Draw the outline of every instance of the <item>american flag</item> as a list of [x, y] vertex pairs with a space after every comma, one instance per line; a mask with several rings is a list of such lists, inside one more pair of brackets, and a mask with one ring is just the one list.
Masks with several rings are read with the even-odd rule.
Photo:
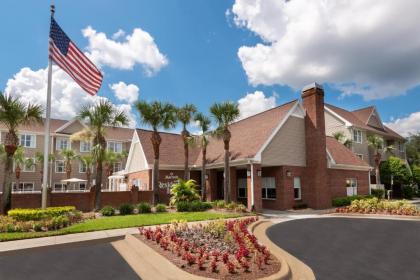
[[96, 67], [77, 47], [64, 32], [52, 16], [51, 21], [49, 47], [49, 56], [55, 64], [56, 64], [73, 78], [77, 84], [78, 84], [88, 93], [92, 95], [96, 94], [101, 86], [102, 80], [102, 74]]

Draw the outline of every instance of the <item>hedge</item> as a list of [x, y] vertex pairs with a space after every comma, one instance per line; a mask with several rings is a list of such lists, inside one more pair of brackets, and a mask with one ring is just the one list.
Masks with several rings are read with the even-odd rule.
[[20, 208], [13, 209], [8, 211], [8, 216], [12, 217], [18, 221], [36, 221], [48, 218], [56, 217], [70, 213], [76, 211], [76, 208], [73, 206], [64, 206], [62, 207], [49, 207], [45, 209], [18, 209]]
[[332, 205], [335, 207], [349, 206], [353, 200], [366, 199], [374, 197], [371, 195], [353, 195], [355, 196], [340, 197], [332, 199]]

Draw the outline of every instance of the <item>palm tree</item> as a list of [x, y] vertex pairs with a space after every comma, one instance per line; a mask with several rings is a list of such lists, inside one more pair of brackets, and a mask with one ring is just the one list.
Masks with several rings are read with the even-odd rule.
[[340, 131], [333, 133], [333, 136], [337, 141], [341, 143], [348, 148], [350, 148], [352, 144], [353, 141], [345, 136], [344, 132]]
[[189, 140], [190, 134], [188, 130], [187, 129], [187, 125], [191, 123], [197, 110], [195, 106], [192, 104], [187, 104], [182, 107], [177, 109], [176, 113], [177, 115], [177, 119], [182, 123], [183, 129], [181, 133], [181, 136], [183, 140], [184, 146], [184, 180], [188, 180], [189, 178], [189, 168], [188, 164], [189, 154]]
[[215, 134], [220, 137], [221, 137], [224, 143], [224, 198], [225, 202], [230, 203], [230, 180], [229, 157], [230, 157], [229, 146], [231, 138], [231, 134], [229, 130], [229, 125], [233, 123], [239, 116], [240, 112], [237, 104], [230, 102], [224, 102], [222, 103], [215, 103], [210, 107], [210, 111], [213, 117], [216, 121], [218, 125], [217, 129], [215, 130]]
[[37, 122], [42, 124], [42, 106], [31, 104], [25, 104], [18, 99], [9, 95], [5, 96], [0, 91], [0, 122], [4, 124], [7, 129], [6, 136], [4, 140], [4, 145], [6, 156], [4, 171], [5, 176], [3, 184], [3, 188], [1, 208], [1, 213], [6, 214], [11, 207], [11, 180], [13, 169], [13, 156], [19, 144], [18, 131], [18, 127], [21, 125], [28, 125]]
[[[42, 183], [43, 178], [43, 171], [44, 173], [43, 167], [44, 157], [43, 153], [39, 152], [36, 152], [35, 157], [35, 163], [40, 165], [40, 171], [41, 185], [43, 182]], [[55, 160], [55, 156], [54, 154], [50, 154], [49, 153], [48, 158], [49, 163], [51, 163]]]
[[86, 105], [82, 107], [78, 114], [77, 118], [82, 121], [86, 121], [89, 128], [78, 134], [79, 137], [83, 137], [83, 140], [92, 141], [93, 145], [96, 150], [95, 161], [96, 159], [96, 174], [95, 203], [95, 210], [99, 210], [100, 206], [103, 166], [103, 161], [106, 149], [105, 128], [108, 126], [124, 126], [128, 124], [128, 118], [125, 112], [116, 108], [109, 100], [101, 100], [94, 105]]
[[22, 167], [30, 168], [35, 165], [32, 159], [28, 159], [26, 158], [24, 153], [24, 149], [22, 146], [18, 146], [13, 156], [14, 165], [16, 181], [16, 188], [19, 188], [19, 182], [22, 169]]
[[94, 157], [91, 155], [84, 155], [82, 156], [78, 156], [79, 161], [86, 167], [86, 171], [87, 189], [91, 188], [90, 187], [92, 171], [92, 167], [94, 162]]
[[388, 146], [384, 147], [384, 142], [382, 138], [376, 135], [369, 135], [367, 138], [368, 145], [373, 148], [374, 152], [372, 153], [374, 154], [375, 172], [376, 182], [377, 188], [379, 188], [380, 182], [380, 173], [379, 169], [382, 156], [381, 150], [382, 151], [387, 152], [391, 152], [392, 154], [393, 146]]
[[70, 179], [72, 170], [72, 161], [77, 158], [77, 156], [74, 150], [70, 149], [64, 149], [60, 151], [61, 156], [64, 158], [66, 174], [66, 179]]
[[205, 184], [206, 180], [206, 165], [207, 161], [206, 156], [207, 150], [207, 146], [209, 142], [209, 132], [211, 121], [208, 117], [201, 113], [197, 113], [194, 119], [198, 124], [200, 128], [200, 135], [196, 135], [194, 138], [201, 148], [202, 152], [202, 159], [201, 178], [201, 182], [202, 188], [201, 197], [202, 201], [206, 201], [206, 188]]
[[159, 176], [159, 153], [160, 145], [162, 140], [158, 131], [161, 128], [166, 129], [173, 128], [176, 123], [176, 111], [174, 106], [168, 103], [164, 103], [156, 101], [149, 103], [145, 101], [138, 101], [135, 105], [139, 113], [141, 122], [144, 124], [152, 127], [153, 131], [151, 138], [152, 143], [154, 152], [154, 162], [152, 174], [152, 186], [154, 194], [153, 197], [153, 204], [159, 202], [158, 184]]
[[104, 161], [105, 173], [108, 177], [112, 175], [113, 171], [114, 164], [120, 162], [127, 156], [127, 152], [125, 151], [121, 153], [117, 153], [110, 150], [108, 150], [105, 152]]

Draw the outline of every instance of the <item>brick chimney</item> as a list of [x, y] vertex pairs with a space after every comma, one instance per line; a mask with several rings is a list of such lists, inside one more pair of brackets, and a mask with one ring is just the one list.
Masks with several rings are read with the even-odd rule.
[[316, 83], [312, 83], [312, 84], [305, 86], [302, 91], [302, 96], [303, 106], [306, 110], [305, 125], [306, 155], [306, 180], [308, 200], [309, 207], [318, 209], [331, 207], [331, 193], [328, 182], [327, 171], [327, 164], [326, 141], [324, 107], [324, 91], [322, 86]]

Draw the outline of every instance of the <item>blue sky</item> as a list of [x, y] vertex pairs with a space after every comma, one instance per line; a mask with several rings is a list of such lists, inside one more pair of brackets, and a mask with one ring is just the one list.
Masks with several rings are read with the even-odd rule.
[[[256, 78], [257, 82], [252, 83], [252, 77], [245, 72], [250, 69], [243, 65], [244, 59], [239, 57], [238, 50], [243, 46], [251, 48], [260, 43], [270, 46], [274, 45], [269, 33], [265, 33], [240, 9], [235, 13], [233, 7], [239, 7], [241, 1], [207, 0], [101, 1], [97, 0], [81, 1], [69, 1], [57, 0], [56, 5], [56, 20], [73, 41], [84, 51], [90, 51], [88, 38], [84, 37], [81, 30], [90, 25], [97, 32], [104, 32], [110, 41], [113, 34], [121, 28], [128, 35], [132, 34], [134, 28], [139, 28], [149, 34], [153, 39], [159, 52], [166, 57], [167, 63], [151, 76], [146, 73], [144, 63], [134, 63], [133, 69], [123, 69], [103, 63], [101, 69], [105, 74], [103, 84], [99, 94], [110, 99], [117, 104], [130, 102], [118, 100], [110, 86], [120, 82], [136, 85], [139, 89], [139, 98], [149, 100], [165, 100], [176, 104], [193, 103], [202, 111], [207, 113], [210, 105], [215, 102], [227, 100], [237, 101], [247, 94], [262, 91], [267, 99], [274, 95], [276, 105], [299, 97], [299, 86], [317, 80], [309, 76], [296, 81], [291, 75], [301, 76], [299, 72], [278, 75], [274, 80], [265, 81], [262, 74]], [[1, 1], [2, 21], [0, 29], [3, 38], [0, 53], [0, 90], [5, 90], [9, 80], [24, 67], [28, 67], [33, 71], [46, 68], [47, 64], [49, 21], [49, 1], [7, 1]], [[317, 81], [325, 84], [326, 102], [349, 109], [353, 109], [376, 104], [384, 122], [389, 122], [394, 118], [406, 118], [412, 114], [420, 111], [419, 93], [420, 75], [415, 86], [397, 88], [398, 93], [371, 98], [359, 93], [354, 94], [347, 88], [335, 86], [339, 78], [326, 75]], [[351, 79], [358, 76], [351, 73], [345, 82], [356, 82]], [[11, 92], [19, 92], [20, 83], [16, 84]], [[380, 83], [381, 79], [375, 80], [367, 80], [373, 83]], [[261, 15], [267, 17], [267, 25], [272, 23], [269, 16]], [[124, 36], [113, 41], [124, 42]], [[280, 64], [275, 65], [280, 69], [284, 65]], [[419, 59], [418, 55], [410, 59]], [[235, 21], [235, 16], [242, 21]], [[28, 91], [28, 83], [24, 89]], [[297, 70], [289, 67], [292, 72]]]

